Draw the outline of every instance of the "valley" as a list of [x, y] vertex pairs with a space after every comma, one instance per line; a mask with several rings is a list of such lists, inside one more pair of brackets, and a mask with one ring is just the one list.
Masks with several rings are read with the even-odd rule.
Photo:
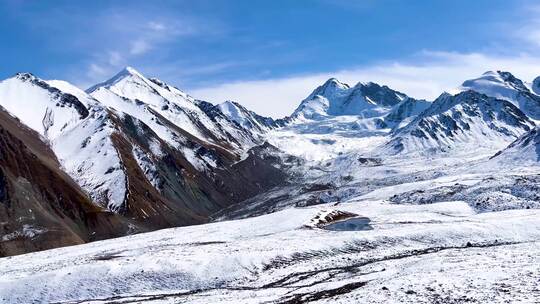
[[[538, 93], [507, 72], [489, 72], [476, 79], [466, 81], [454, 94], [444, 93], [434, 101], [418, 100], [384, 86], [370, 83], [351, 86], [332, 78], [313, 91], [290, 116], [280, 119], [265, 118], [232, 101], [217, 105], [195, 99], [177, 89], [129, 68], [85, 92], [63, 82], [42, 80], [25, 73], [0, 83], [0, 96], [2, 132], [13, 132], [11, 159], [33, 159], [69, 190], [58, 197], [41, 193], [46, 179], [30, 179], [31, 171], [2, 163], [1, 249], [6, 257], [0, 259], [0, 300], [7, 303], [313, 303], [406, 303], [505, 303], [509, 301], [532, 302], [540, 296], [538, 285], [540, 278], [540, 141], [536, 112]], [[37, 252], [41, 241], [46, 244], [58, 229], [72, 233], [52, 249]], [[6, 100], [37, 102], [31, 113]], [[28, 201], [21, 200], [29, 189], [44, 196]], [[91, 223], [85, 219], [89, 207], [98, 220]]]

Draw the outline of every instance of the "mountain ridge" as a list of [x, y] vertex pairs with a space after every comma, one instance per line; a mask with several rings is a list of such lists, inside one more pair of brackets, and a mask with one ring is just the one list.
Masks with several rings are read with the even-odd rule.
[[[490, 154], [525, 153], [516, 150], [535, 133], [538, 77], [532, 84], [525, 83], [508, 72], [487, 72], [478, 78], [466, 81], [455, 95], [445, 93], [432, 102], [413, 98], [386, 86], [370, 82], [350, 86], [331, 77], [306, 97], [291, 115], [281, 120], [262, 116], [231, 100], [216, 104], [197, 99], [157, 78], [147, 78], [131, 67], [126, 67], [114, 76], [83, 91], [67, 82], [59, 80], [43, 80], [29, 73], [20, 73], [0, 83], [0, 105], [24, 126], [34, 131], [55, 158], [53, 169], [72, 181], [68, 190], [84, 195], [75, 204], [77, 209], [89, 203], [114, 221], [100, 232], [104, 237], [177, 226], [206, 223], [216, 214], [227, 216], [225, 210], [233, 206], [236, 213], [259, 214], [273, 211], [285, 197], [299, 197], [298, 206], [323, 203], [338, 196], [339, 191], [314, 189], [332, 189], [354, 177], [356, 168], [376, 168], [388, 161], [407, 159], [409, 154], [419, 154], [423, 157], [445, 157], [436, 155], [457, 155], [473, 148], [485, 149]], [[93, 240], [84, 232], [57, 246]], [[300, 187], [278, 199], [272, 195], [288, 187]], [[0, 199], [6, 195], [9, 191], [0, 189]], [[48, 231], [47, 222], [38, 231]], [[305, 157], [314, 152], [316, 157]], [[351, 177], [342, 177], [348, 171]], [[40, 248], [29, 246], [30, 251]], [[14, 251], [20, 253], [24, 246]]]

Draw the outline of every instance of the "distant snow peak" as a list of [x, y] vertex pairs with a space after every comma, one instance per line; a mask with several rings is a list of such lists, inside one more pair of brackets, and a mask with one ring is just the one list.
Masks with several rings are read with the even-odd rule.
[[[392, 111], [395, 106], [411, 98], [400, 92], [391, 89], [387, 86], [382, 86], [373, 82], [363, 83], [359, 83], [352, 87], [346, 84], [340, 82], [334, 78], [331, 78], [322, 85], [317, 88], [305, 99], [295, 111], [291, 117], [301, 119], [323, 119], [327, 116], [337, 116], [354, 115], [366, 118], [383, 117]], [[410, 111], [416, 113], [419, 111]], [[398, 116], [394, 115], [394, 118]]]
[[411, 123], [395, 132], [392, 139], [387, 145], [397, 153], [421, 153], [447, 152], [474, 147], [499, 148], [503, 146], [534, 127], [534, 123], [518, 108], [510, 102], [485, 95], [472, 90], [468, 90], [455, 95], [444, 94], [435, 100], [432, 105], [414, 119]]
[[123, 70], [123, 72], [128, 73], [134, 75], [142, 76], [137, 70], [130, 66], [126, 66]]
[[526, 114], [530, 117], [536, 120], [540, 120], [540, 96], [534, 93], [534, 82], [532, 92], [523, 81], [517, 78], [509, 72], [499, 71], [495, 72], [489, 71], [477, 78], [468, 80], [464, 82], [460, 88], [461, 91], [472, 90], [484, 94], [488, 96], [506, 100], [512, 103], [521, 109]]
[[501, 86], [510, 87], [516, 89], [516, 90], [529, 91], [522, 81], [509, 72], [503, 71], [487, 71], [477, 78], [467, 80], [461, 85], [465, 89], [485, 89], [491, 86]]
[[134, 68], [129, 66], [126, 66], [126, 67], [117, 73], [113, 78], [118, 78], [135, 76], [137, 77], [144, 78], [144, 76]]
[[340, 81], [336, 78], [332, 77], [325, 81], [322, 86], [325, 87], [339, 87], [345, 89], [347, 89], [351, 87], [346, 83]]
[[276, 128], [284, 124], [284, 120], [275, 120], [271, 118], [261, 116], [250, 110], [249, 110], [240, 104], [230, 100], [228, 100], [216, 106], [221, 113], [231, 120], [238, 124], [242, 127], [246, 129], [251, 131], [255, 131], [260, 133], [264, 133], [269, 130]]
[[105, 87], [108, 88], [118, 83], [127, 78], [131, 78], [136, 77], [134, 78], [144, 79], [143, 75], [133, 68], [128, 66], [123, 69], [116, 74], [111, 78], [103, 82], [97, 84], [91, 87], [86, 90], [87, 93], [91, 93], [97, 89], [101, 87]]

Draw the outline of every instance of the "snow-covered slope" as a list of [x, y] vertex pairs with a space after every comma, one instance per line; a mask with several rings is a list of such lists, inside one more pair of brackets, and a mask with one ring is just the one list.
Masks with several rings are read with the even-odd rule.
[[460, 88], [460, 90], [472, 90], [493, 97], [506, 100], [511, 102], [518, 107], [531, 118], [535, 120], [540, 120], [540, 96], [538, 96], [538, 80], [535, 80], [532, 85], [532, 92], [524, 82], [508, 72], [498, 71], [488, 71], [478, 78], [465, 81]]
[[540, 127], [536, 127], [523, 135], [512, 143], [506, 148], [497, 153], [492, 159], [493, 162], [516, 166], [522, 166], [528, 164], [540, 165]]
[[[39, 133], [50, 143], [53, 150], [64, 168], [90, 195], [96, 202], [113, 210], [118, 210], [124, 201], [125, 193], [125, 176], [120, 167], [120, 160], [112, 143], [110, 137], [114, 129], [108, 119], [108, 112], [94, 100], [83, 92], [64, 82], [53, 81], [50, 84], [30, 74], [22, 73], [0, 83], [0, 103], [5, 109], [18, 118], [25, 124]], [[63, 91], [53, 85], [68, 90]], [[85, 96], [80, 99], [74, 95]]]
[[[139, 106], [143, 105], [151, 109], [171, 122], [179, 128], [202, 140], [215, 144], [240, 150], [250, 148], [258, 142], [252, 133], [239, 126], [221, 113], [206, 113], [207, 103], [195, 99], [176, 88], [154, 78], [148, 79], [132, 68], [127, 67], [112, 78], [88, 89], [87, 92], [105, 104], [123, 112], [125, 107], [133, 108], [133, 104]], [[139, 115], [131, 110], [132, 115], [142, 120], [144, 114]], [[113, 96], [113, 94], [124, 98], [119, 99]]]
[[327, 116], [354, 115], [369, 117], [381, 116], [386, 113], [395, 105], [408, 98], [405, 94], [393, 90], [385, 86], [381, 86], [371, 82], [366, 84], [360, 83], [353, 87], [338, 81], [337, 79], [331, 78], [322, 85], [315, 89], [300, 105], [291, 116], [294, 118], [305, 118], [310, 119]]
[[11, 255], [75, 244], [106, 238], [125, 235], [129, 230], [134, 232], [138, 231], [137, 225], [95, 205], [77, 184], [62, 170], [56, 156], [40, 134], [24, 125], [17, 119], [0, 107], [0, 256]]
[[13, 77], [0, 82], [0, 104], [8, 111], [20, 119], [26, 125], [35, 130], [47, 139], [53, 139], [60, 135], [64, 130], [71, 127], [82, 119], [86, 118], [89, 114], [87, 106], [80, 101], [75, 96], [63, 92], [51, 86], [47, 83], [28, 73], [20, 73]]
[[236, 102], [230, 101], [226, 101], [217, 105], [217, 106], [221, 112], [231, 120], [237, 123], [244, 128], [249, 130], [253, 130], [258, 132], [263, 133], [269, 130], [282, 126], [283, 122], [275, 120], [271, 118], [261, 116], [247, 109], [243, 106]]
[[[533, 303], [537, 292], [540, 226], [539, 210], [516, 210], [477, 214], [466, 204], [458, 201], [416, 205], [401, 205], [380, 201], [351, 201], [337, 206], [328, 205], [284, 210], [272, 214], [242, 220], [171, 229], [0, 260], [0, 296], [9, 303], [57, 302], [80, 303], [299, 303], [503, 303], [519, 301]], [[331, 220], [330, 224], [311, 228], [304, 225], [328, 213], [347, 214], [349, 218]]]
[[[85, 191], [93, 203], [133, 220], [148, 229], [153, 229], [205, 222], [209, 215], [233, 203], [285, 182], [288, 178], [277, 168], [278, 164], [253, 155], [248, 149], [262, 139], [261, 130], [247, 130], [223, 114], [218, 107], [202, 101], [195, 101], [173, 88], [156, 80], [149, 81], [130, 68], [110, 83], [125, 83], [120, 93], [140, 94], [135, 97], [145, 98], [147, 102], [122, 96], [103, 86], [95, 87], [92, 96], [66, 82], [57, 80], [45, 81], [29, 74], [21, 74], [0, 83], [0, 104], [25, 124], [39, 133], [50, 146], [62, 167]], [[210, 137], [200, 138], [177, 125], [179, 117], [163, 108], [156, 108], [156, 102], [162, 102], [188, 117], [190, 122]], [[178, 98], [173, 102], [161, 97], [167, 93], [143, 95], [148, 88], [170, 92], [168, 98]], [[202, 120], [214, 127], [214, 131], [227, 129], [227, 132], [211, 132], [203, 125]], [[229, 138], [217, 139], [226, 134]], [[136, 90], [144, 85], [144, 90]]]
[[393, 107], [387, 115], [383, 117], [384, 123], [387, 127], [398, 128], [404, 126], [407, 124], [418, 115], [428, 108], [432, 103], [424, 100], [418, 100], [411, 98], [407, 98]]
[[[129, 115], [139, 120], [148, 126], [159, 138], [167, 143], [172, 147], [180, 151], [184, 156], [197, 170], [202, 171], [208, 170], [208, 168], [215, 167], [216, 163], [217, 155], [211, 155], [213, 150], [209, 150], [206, 156], [201, 155], [197, 155], [196, 150], [204, 145], [212, 146], [211, 144], [204, 141], [180, 128], [162, 115], [152, 107], [142, 102], [123, 97], [105, 88], [98, 88], [91, 94], [94, 98], [98, 99], [100, 103], [118, 111]], [[158, 144], [154, 142], [151, 146], [155, 155], [160, 156], [162, 153]]]
[[0, 84], [0, 104], [24, 123], [41, 134], [50, 143], [51, 147], [65, 170], [89, 195], [95, 203], [117, 212], [123, 212], [127, 211], [128, 181], [127, 172], [117, 145], [114, 141], [113, 136], [120, 133], [119, 117], [123, 117], [124, 113], [118, 113], [106, 108], [84, 92], [64, 82], [53, 81], [49, 83], [29, 74], [20, 74], [5, 81]]
[[491, 97], [469, 90], [456, 95], [444, 94], [435, 100], [432, 105], [418, 116], [410, 123], [392, 134], [392, 140], [384, 147], [389, 148], [391, 153], [413, 153], [420, 154], [424, 153], [447, 152], [461, 150], [484, 148], [495, 149], [503, 147], [521, 135], [534, 127], [534, 123], [518, 108], [508, 101]]

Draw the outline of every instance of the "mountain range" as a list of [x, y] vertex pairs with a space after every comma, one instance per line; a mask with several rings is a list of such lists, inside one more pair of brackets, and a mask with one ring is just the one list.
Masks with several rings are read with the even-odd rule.
[[197, 99], [159, 79], [146, 77], [129, 66], [110, 79], [84, 90], [60, 80], [43, 80], [29, 73], [20, 73], [0, 83], [0, 257], [144, 232], [163, 228], [200, 224], [215, 220], [253, 216], [276, 211], [287, 205], [303, 206], [344, 199], [356, 190], [348, 186], [361, 168], [395, 162], [405, 162], [418, 158], [462, 158], [472, 152], [489, 155], [489, 166], [509, 166], [525, 160], [534, 163], [539, 162], [540, 77], [529, 84], [506, 72], [486, 72], [478, 78], [465, 81], [454, 94], [444, 93], [433, 101], [421, 100], [376, 83], [360, 83], [350, 86], [332, 78], [314, 90], [290, 116], [279, 119], [264, 117], [233, 101], [216, 104]]

